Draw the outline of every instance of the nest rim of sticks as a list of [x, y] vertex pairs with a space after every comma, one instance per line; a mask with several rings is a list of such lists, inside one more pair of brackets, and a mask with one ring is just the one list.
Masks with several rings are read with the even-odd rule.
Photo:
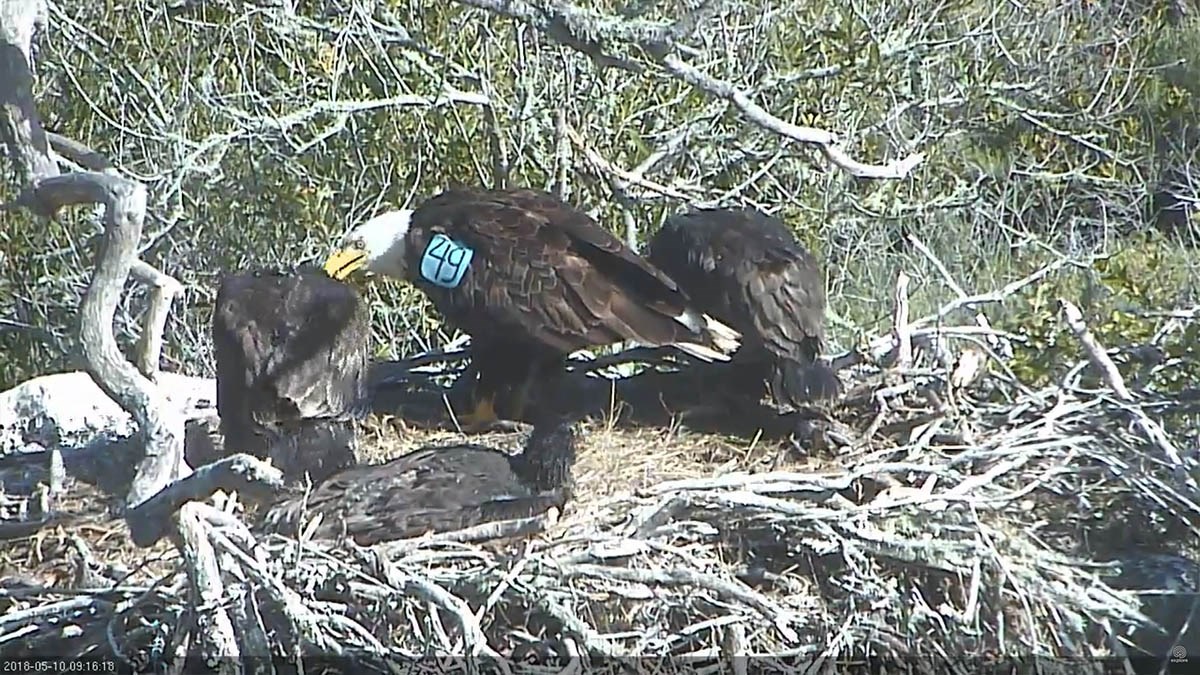
[[[1068, 302], [1062, 310], [1103, 387], [1085, 389], [1083, 364], [1064, 382], [1034, 391], [1000, 369], [968, 368], [967, 350], [948, 362], [910, 331], [894, 330], [889, 368], [852, 364], [858, 385], [828, 417], [851, 442], [836, 453], [840, 463], [792, 464], [763, 471], [741, 459], [662, 474], [610, 479], [622, 488], [577, 496], [564, 510], [479, 531], [447, 533], [369, 547], [252, 533], [236, 514], [236, 500], [184, 503], [175, 514], [174, 548], [165, 545], [166, 571], [87, 590], [10, 583], [0, 589], [0, 653], [24, 644], [51, 654], [114, 654], [141, 668], [184, 653], [205, 656], [323, 654], [375, 663], [450, 654], [499, 659], [507, 670], [527, 658], [687, 657], [703, 660], [750, 654], [800, 658], [976, 658], [1032, 654], [1079, 658], [1126, 651], [1117, 636], [1150, 620], [1137, 593], [1114, 584], [1096, 561], [1145, 544], [1116, 541], [1105, 551], [1081, 549], [1109, 535], [1102, 524], [1115, 518], [1141, 516], [1147, 528], [1197, 534], [1193, 457], [1182, 457], [1162, 420], [1179, 402], [1129, 390]], [[599, 424], [583, 440], [620, 436]], [[649, 451], [645, 461], [668, 464]], [[626, 431], [627, 443], [646, 439]], [[496, 534], [519, 539], [497, 544]]]

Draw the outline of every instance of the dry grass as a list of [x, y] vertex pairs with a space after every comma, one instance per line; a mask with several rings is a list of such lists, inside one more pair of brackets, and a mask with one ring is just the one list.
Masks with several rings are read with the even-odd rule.
[[[958, 387], [919, 341], [913, 366], [885, 374], [867, 365], [855, 369], [860, 386], [825, 420], [824, 451], [798, 452], [791, 442], [704, 434], [678, 427], [620, 428], [600, 418], [582, 427], [576, 477], [579, 493], [563, 512], [524, 525], [529, 535], [488, 542], [437, 537], [364, 547], [252, 533], [236, 519], [218, 518], [210, 506], [189, 505], [217, 559], [220, 579], [206, 587], [172, 547], [139, 550], [126, 543], [123, 525], [98, 518], [74, 521], [9, 544], [0, 555], [7, 586], [0, 593], [0, 649], [6, 653], [117, 654], [137, 664], [157, 663], [174, 653], [207, 654], [224, 625], [241, 654], [329, 654], [357, 659], [360, 665], [410, 662], [435, 653], [521, 659], [578, 654], [584, 658], [684, 656], [707, 660], [739, 654], [847, 659], [867, 655], [929, 659], [1029, 655], [1079, 657], [1121, 652], [1116, 636], [1154, 611], [1095, 561], [1163, 554], [1195, 556], [1198, 549], [1194, 454], [1184, 453], [1195, 406], [1145, 391], [1134, 401], [1120, 401], [1081, 364], [1064, 383], [1033, 391], [996, 369], [971, 386]], [[366, 461], [378, 462], [424, 445], [463, 441], [463, 435], [380, 421], [366, 436]], [[470, 441], [517, 451], [522, 432], [472, 437]], [[1171, 580], [1160, 577], [1140, 584], [1158, 588]], [[203, 587], [217, 601], [198, 604]]]
[[[679, 426], [663, 428], [620, 428], [605, 420], [588, 420], [578, 426], [579, 443], [578, 456], [574, 471], [577, 483], [576, 500], [580, 503], [590, 503], [672, 480], [708, 476], [735, 470], [747, 471], [779, 465], [781, 461], [799, 470], [820, 465], [820, 458], [805, 458], [791, 449], [791, 443], [758, 439], [744, 439], [690, 431]], [[467, 436], [457, 432], [403, 425], [375, 424], [360, 450], [360, 458], [367, 463], [380, 463], [423, 447], [467, 442], [490, 446], [512, 453], [520, 453], [526, 432], [494, 432]]]
[[[709, 476], [735, 470], [747, 471], [775, 464], [780, 457], [798, 457], [788, 443], [730, 438], [673, 428], [619, 429], [604, 421], [586, 421], [579, 426], [579, 453], [575, 468], [577, 504], [596, 503], [670, 480]], [[57, 523], [42, 527], [30, 536], [15, 538], [0, 553], [0, 579], [50, 587], [74, 583], [81, 571], [80, 560], [86, 555], [144, 581], [168, 570], [177, 552], [167, 541], [160, 542], [151, 549], [141, 549], [130, 543], [125, 522], [109, 513], [110, 497], [88, 483], [71, 477], [63, 493], [54, 500]], [[468, 435], [454, 431], [403, 424], [394, 419], [371, 418], [360, 451], [361, 461], [375, 465], [423, 447], [469, 442], [519, 453], [525, 439], [526, 431], [500, 432]], [[791, 468], [801, 469], [817, 461], [801, 458]]]

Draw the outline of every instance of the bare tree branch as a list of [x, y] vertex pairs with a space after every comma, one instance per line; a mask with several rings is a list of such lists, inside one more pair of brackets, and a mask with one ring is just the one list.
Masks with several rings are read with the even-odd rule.
[[802, 143], [819, 146], [831, 163], [852, 175], [869, 178], [896, 179], [905, 177], [925, 159], [924, 154], [919, 152], [885, 165], [867, 164], [851, 158], [843, 149], [838, 138], [832, 132], [793, 124], [774, 115], [752, 100], [750, 95], [729, 82], [708, 75], [683, 61], [677, 53], [688, 49], [676, 40], [684, 25], [690, 23], [686, 18], [677, 24], [667, 24], [626, 20], [577, 7], [566, 2], [537, 3], [508, 0], [457, 0], [462, 4], [484, 9], [526, 23], [562, 43], [597, 59], [631, 70], [641, 70], [603, 53], [601, 43], [605, 39], [635, 44], [647, 53], [672, 77], [708, 94], [731, 102], [752, 123], [776, 134]]
[[838, 138], [830, 132], [810, 127], [799, 126], [785, 121], [775, 116], [753, 101], [747, 93], [737, 88], [731, 83], [714, 78], [685, 63], [676, 56], [669, 55], [662, 59], [663, 67], [674, 76], [711, 95], [728, 100], [736, 107], [753, 123], [779, 135], [802, 143], [819, 145], [827, 157], [833, 164], [855, 176], [873, 178], [896, 179], [905, 177], [924, 160], [924, 153], [916, 153], [905, 158], [885, 165], [866, 164], [853, 159], [841, 148]]
[[641, 72], [646, 68], [641, 64], [605, 53], [602, 40], [613, 39], [643, 45], [654, 45], [661, 49], [667, 45], [671, 37], [668, 26], [659, 23], [623, 20], [562, 2], [540, 4], [518, 0], [459, 0], [460, 3], [512, 18], [523, 22], [561, 43], [589, 56], [601, 67], [610, 66], [633, 72]]
[[33, 77], [29, 62], [34, 32], [39, 25], [45, 25], [46, 7], [42, 2], [21, 2], [9, 1], [0, 6], [0, 35], [3, 39], [4, 53], [0, 58], [0, 81], [6, 84], [0, 88], [0, 101], [4, 114], [0, 132], [22, 181], [28, 185], [36, 178], [58, 175], [57, 166], [49, 154], [47, 138], [38, 118], [32, 89]]
[[[161, 391], [124, 358], [114, 335], [114, 319], [123, 286], [134, 264], [146, 210], [146, 187], [119, 175], [99, 155], [80, 144], [54, 136], [55, 146], [81, 163], [99, 170], [60, 174], [50, 153], [50, 140], [41, 129], [32, 94], [33, 73], [30, 52], [36, 19], [45, 14], [45, 2], [0, 1], [0, 25], [5, 39], [0, 74], [8, 77], [3, 81], [5, 141], [25, 180], [25, 188], [15, 204], [48, 218], [67, 205], [103, 204], [105, 232], [97, 257], [95, 271], [80, 308], [79, 340], [89, 373], [99, 388], [134, 417], [146, 451], [125, 503], [131, 509], [173, 481], [187, 468], [183, 461], [184, 419], [181, 411], [170, 405]], [[147, 337], [147, 345], [161, 344], [161, 335]], [[165, 311], [149, 312], [154, 317]]]
[[115, 168], [108, 158], [77, 141], [52, 132], [47, 132], [46, 136], [52, 149], [67, 159], [90, 171], [106, 173], [115, 173]]
[[[1089, 328], [1079, 308], [1069, 300], [1059, 297], [1058, 302], [1063, 320], [1082, 346], [1089, 362], [1106, 384], [1122, 402], [1130, 404], [1135, 403], [1136, 399], [1129, 390], [1119, 370], [1099, 341]], [[1141, 408], [1131, 405], [1127, 409], [1146, 439], [1155, 444], [1170, 458], [1176, 467], [1183, 468], [1186, 464], [1159, 423], [1149, 418]], [[1189, 476], [1184, 477], [1194, 489], [1194, 480]]]
[[136, 259], [131, 268], [132, 275], [151, 288], [143, 329], [136, 346], [135, 357], [139, 371], [150, 380], [155, 380], [159, 370], [166, 324], [174, 298], [183, 292], [183, 287], [177, 280], [143, 261]]
[[143, 546], [151, 546], [167, 533], [167, 526], [184, 505], [194, 501], [204, 501], [220, 490], [228, 492], [250, 492], [254, 498], [266, 498], [284, 488], [283, 472], [256, 458], [245, 454], [236, 454], [199, 468], [187, 476], [166, 487], [131, 510], [134, 515], [128, 519], [136, 542]]
[[657, 183], [644, 177], [645, 170], [640, 168], [633, 171], [627, 171], [614, 165], [589, 146], [581, 134], [569, 125], [566, 128], [566, 133], [572, 144], [580, 150], [589, 163], [612, 179], [613, 189], [616, 194], [631, 185], [636, 185], [663, 195], [686, 201], [692, 200], [687, 194], [668, 186]]
[[1118, 399], [1127, 402], [1133, 402], [1135, 398], [1128, 388], [1116, 365], [1088, 327], [1080, 310], [1075, 304], [1064, 298], [1059, 298], [1058, 303], [1064, 322], [1080, 342], [1088, 359], [1109, 388], [1114, 392]]
[[207, 659], [238, 659], [240, 652], [231, 619], [225, 607], [226, 589], [213, 545], [201, 516], [202, 510], [198, 504], [184, 504], [178, 515], [180, 525], [176, 543], [191, 573], [188, 576], [196, 613], [194, 634], [197, 638], [196, 650]]
[[908, 285], [911, 278], [901, 269], [897, 275], [894, 290], [893, 323], [892, 335], [896, 346], [894, 368], [899, 369], [905, 369], [912, 365], [913, 351], [909, 318], [909, 302]]

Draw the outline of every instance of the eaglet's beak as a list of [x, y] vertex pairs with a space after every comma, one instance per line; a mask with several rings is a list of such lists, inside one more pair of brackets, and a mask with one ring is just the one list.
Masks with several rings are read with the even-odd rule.
[[357, 270], [365, 265], [367, 257], [365, 251], [357, 248], [343, 248], [334, 251], [327, 259], [323, 266], [324, 272], [334, 279], [340, 281], [344, 280]]

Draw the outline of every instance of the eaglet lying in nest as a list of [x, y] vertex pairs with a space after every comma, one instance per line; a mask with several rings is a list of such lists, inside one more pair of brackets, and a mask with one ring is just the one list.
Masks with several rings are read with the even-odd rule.
[[345, 536], [362, 546], [465, 528], [486, 522], [529, 517], [557, 508], [561, 509], [572, 494], [572, 469], [576, 457], [574, 419], [567, 417], [551, 417], [536, 424], [519, 456], [476, 444], [424, 447], [382, 464], [356, 467], [340, 471], [314, 487], [308, 494], [293, 494], [270, 506], [261, 523], [265, 529], [294, 534], [308, 520], [320, 514], [321, 519], [312, 536], [329, 539]]

